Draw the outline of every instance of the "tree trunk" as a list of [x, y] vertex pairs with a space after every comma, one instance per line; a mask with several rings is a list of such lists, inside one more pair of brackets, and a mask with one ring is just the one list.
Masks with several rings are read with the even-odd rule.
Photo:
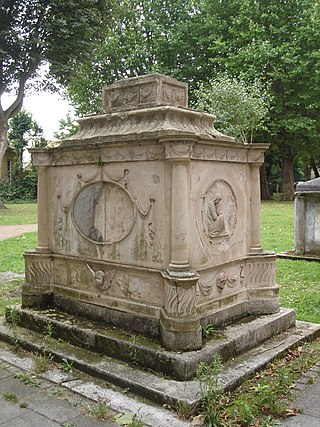
[[288, 155], [284, 155], [282, 161], [282, 195], [281, 200], [284, 201], [292, 201], [294, 196], [294, 183], [293, 166], [294, 160], [292, 156]]
[[272, 198], [271, 194], [270, 193], [269, 184], [266, 169], [266, 167], [264, 163], [260, 168], [260, 184], [261, 200], [271, 200]]
[[[311, 157], [310, 162], [311, 162], [311, 166], [315, 176], [315, 178], [319, 178], [319, 172], [317, 166], [313, 157]], [[308, 179], [311, 179], [311, 175], [310, 178]]]
[[[7, 133], [8, 131], [8, 120], [7, 120], [2, 116], [0, 120], [0, 173], [2, 169], [2, 164], [5, 153], [8, 147]], [[0, 209], [2, 209], [6, 208], [3, 202], [0, 197]]]

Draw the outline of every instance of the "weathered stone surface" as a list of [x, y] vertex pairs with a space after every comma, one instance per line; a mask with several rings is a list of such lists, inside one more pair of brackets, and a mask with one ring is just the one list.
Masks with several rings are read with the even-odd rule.
[[187, 351], [202, 349], [201, 327], [211, 323], [219, 327], [251, 314], [271, 314], [279, 311], [278, 288], [275, 281], [275, 255], [264, 252], [260, 244], [260, 208], [259, 171], [267, 144], [244, 145], [217, 131], [213, 126], [214, 116], [187, 108], [187, 85], [158, 74], [119, 81], [103, 89], [104, 114], [79, 119], [79, 132], [56, 147], [44, 149], [32, 149], [34, 162], [39, 172], [39, 236], [36, 250], [26, 254], [26, 282], [23, 288], [23, 306], [28, 307], [54, 305], [67, 312], [80, 315], [160, 339], [168, 350]]
[[294, 209], [295, 240], [294, 243], [294, 255], [308, 255], [320, 257], [320, 177], [306, 182], [299, 182], [296, 186]]

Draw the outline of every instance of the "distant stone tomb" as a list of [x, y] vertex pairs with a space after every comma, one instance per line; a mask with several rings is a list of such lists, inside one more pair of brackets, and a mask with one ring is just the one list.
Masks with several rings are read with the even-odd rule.
[[320, 258], [320, 177], [306, 182], [299, 182], [296, 186], [294, 209], [294, 226], [295, 230], [294, 241], [294, 255], [304, 255], [318, 257]]
[[[131, 330], [160, 340], [167, 349], [177, 351], [195, 350], [202, 347], [202, 328], [209, 324], [219, 327], [251, 314], [260, 315], [279, 312], [279, 299], [275, 276], [275, 253], [264, 253], [260, 244], [260, 195], [259, 170], [264, 158], [265, 144], [241, 144], [213, 128], [214, 116], [188, 109], [188, 85], [164, 76], [155, 74], [120, 81], [103, 88], [103, 114], [79, 119], [80, 129], [76, 135], [63, 141], [56, 148], [32, 148], [33, 161], [39, 173], [38, 214], [38, 247], [26, 254], [26, 278], [22, 298], [24, 307], [57, 307], [63, 311]], [[314, 238], [308, 237], [307, 246], [314, 248], [319, 236], [317, 231]]]

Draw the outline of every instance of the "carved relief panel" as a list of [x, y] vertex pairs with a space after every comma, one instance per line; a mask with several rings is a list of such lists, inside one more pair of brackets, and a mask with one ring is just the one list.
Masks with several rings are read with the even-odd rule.
[[[157, 162], [142, 169], [140, 163], [134, 163], [129, 169], [125, 168], [125, 164], [117, 164], [85, 165], [75, 171], [70, 170], [63, 180], [60, 176], [58, 167], [54, 170], [52, 198], [54, 205], [52, 212], [53, 242], [55, 251], [62, 254], [78, 256], [103, 260], [112, 260], [125, 259], [129, 262], [133, 261], [138, 262], [158, 263], [162, 261], [162, 231], [163, 224], [158, 218], [161, 213], [161, 186], [164, 180], [162, 173], [161, 163]], [[158, 201], [155, 194], [160, 194]]]
[[39, 259], [34, 258], [34, 259], [29, 258], [26, 264], [25, 279], [27, 284], [52, 284], [52, 260], [48, 258], [43, 257]]
[[206, 301], [210, 299], [210, 297], [215, 298], [229, 294], [240, 290], [244, 288], [245, 284], [245, 271], [244, 264], [233, 266], [226, 266], [208, 274], [204, 274], [197, 284], [199, 301]]
[[271, 256], [269, 257], [257, 257], [249, 260], [247, 265], [248, 269], [248, 285], [251, 287], [271, 287], [276, 286], [276, 271], [275, 256]]

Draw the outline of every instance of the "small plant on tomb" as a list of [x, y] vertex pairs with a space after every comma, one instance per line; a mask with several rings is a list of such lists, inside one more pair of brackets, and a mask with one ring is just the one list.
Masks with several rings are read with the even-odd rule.
[[215, 329], [213, 325], [209, 324], [208, 324], [204, 326], [202, 326], [202, 335], [205, 339], [206, 338], [214, 333]]
[[50, 322], [48, 323], [47, 323], [45, 327], [43, 332], [46, 339], [49, 339], [53, 337], [54, 328], [52, 323]]
[[139, 351], [137, 347], [138, 339], [138, 337], [136, 336], [132, 336], [130, 340], [131, 341], [130, 350], [130, 360], [132, 365], [137, 366], [139, 363]]
[[65, 371], [71, 373], [74, 369], [73, 362], [68, 360], [69, 359], [63, 358], [61, 364], [60, 363], [60, 368]]
[[7, 318], [10, 323], [10, 325], [12, 332], [11, 343], [16, 347], [20, 346], [19, 345], [19, 340], [17, 332], [17, 327], [20, 323], [21, 321], [19, 312], [17, 310], [16, 306], [12, 307], [7, 307], [8, 313]]
[[121, 425], [123, 425], [131, 427], [143, 427], [143, 425], [142, 421], [137, 418], [136, 414], [124, 414], [120, 413], [116, 415], [113, 418], [116, 424]]
[[179, 401], [176, 407], [176, 411], [178, 415], [181, 419], [186, 420], [196, 413], [197, 408], [197, 404], [195, 404], [191, 405], [184, 401]]
[[36, 358], [35, 362], [36, 366], [35, 370], [37, 373], [46, 371], [49, 368], [53, 361], [53, 357], [51, 353], [49, 351], [47, 354], [46, 350], [44, 350], [42, 355]]

